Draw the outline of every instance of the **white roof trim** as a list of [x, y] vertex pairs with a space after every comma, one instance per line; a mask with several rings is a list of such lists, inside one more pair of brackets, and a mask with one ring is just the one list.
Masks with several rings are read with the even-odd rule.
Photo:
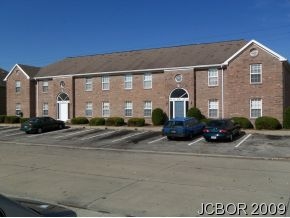
[[163, 68], [147, 69], [133, 70], [119, 71], [101, 72], [88, 73], [76, 74], [63, 75], [51, 76], [38, 77], [34, 77], [35, 80], [39, 79], [56, 78], [60, 78], [76, 76], [84, 76], [97, 75], [112, 74], [116, 74], [133, 73], [152, 72], [161, 71], [165, 71], [163, 72], [174, 70], [185, 70], [199, 68], [216, 67], [220, 67], [224, 64], [213, 64], [211, 65], [203, 65], [191, 66], [179, 67]]
[[244, 50], [252, 44], [255, 44], [268, 53], [276, 58], [280, 61], [283, 62], [283, 61], [287, 61], [288, 60], [284, 57], [275, 52], [267, 47], [260, 43], [255, 40], [252, 40], [250, 41], [244, 46], [228, 59], [222, 64], [228, 65], [230, 61], [231, 61], [235, 58], [237, 58], [235, 57], [244, 51]]
[[13, 70], [17, 67], [19, 68], [21, 72], [25, 75], [27, 79], [31, 79], [30, 78], [26, 72], [25, 74], [25, 72], [17, 63], [10, 71], [6, 77], [5, 77], [4, 81], [7, 81], [8, 77], [12, 74]]

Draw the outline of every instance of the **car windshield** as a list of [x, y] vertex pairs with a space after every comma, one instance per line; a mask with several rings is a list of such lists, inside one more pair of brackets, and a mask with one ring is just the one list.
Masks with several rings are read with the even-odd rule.
[[30, 117], [29, 122], [38, 122], [39, 120], [39, 118], [33, 117], [35, 118], [31, 118]]
[[214, 127], [218, 128], [226, 126], [225, 125], [225, 121], [221, 120], [218, 120], [214, 121], [210, 121], [207, 126], [210, 127]]
[[165, 126], [168, 127], [172, 127], [183, 126], [184, 122], [182, 121], [168, 121], [167, 125]]

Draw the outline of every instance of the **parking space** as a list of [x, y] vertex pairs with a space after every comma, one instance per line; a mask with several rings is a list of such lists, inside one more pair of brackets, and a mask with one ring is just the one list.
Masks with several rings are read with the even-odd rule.
[[202, 136], [197, 136], [191, 140], [183, 139], [169, 140], [162, 135], [160, 131], [153, 131], [149, 129], [145, 129], [135, 130], [131, 129], [91, 128], [70, 128], [38, 134], [27, 134], [19, 130], [19, 127], [10, 127], [0, 126], [1, 141], [12, 141], [30, 144], [44, 144], [58, 146], [89, 147], [91, 148], [139, 150], [145, 151], [168, 152], [179, 152], [200, 154], [217, 155], [243, 156], [252, 157], [281, 158], [290, 157], [290, 136], [284, 136], [266, 135], [255, 133], [244, 133], [230, 142], [206, 142]]

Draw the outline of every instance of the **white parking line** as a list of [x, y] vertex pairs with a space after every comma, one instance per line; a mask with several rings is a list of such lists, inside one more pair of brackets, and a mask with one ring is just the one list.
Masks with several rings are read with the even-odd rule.
[[0, 130], [2, 133], [2, 130], [11, 129], [13, 128], [14, 129], [16, 128], [14, 127], [11, 128], [10, 126], [3, 126], [5, 127], [1, 127]]
[[245, 135], [244, 139], [239, 142], [235, 147], [236, 149], [238, 147], [250, 137], [251, 137], [252, 134], [250, 134], [246, 136]]
[[200, 138], [188, 144], [188, 146], [190, 146], [204, 139], [205, 138], [201, 137]]
[[90, 131], [93, 131], [95, 129], [86, 129], [84, 130], [83, 128], [82, 130], [67, 134], [54, 137], [55, 138], [60, 138], [74, 135], [79, 134]]
[[24, 132], [17, 132], [19, 133], [5, 135], [3, 136], [5, 137], [17, 135], [24, 134]]
[[127, 138], [128, 138], [138, 135], [143, 134], [147, 132], [150, 132], [148, 131], [143, 131], [145, 132], [140, 132], [135, 134], [123, 137], [119, 139], [114, 140], [111, 142], [115, 142], [123, 140]]
[[14, 131], [19, 129], [17, 128], [8, 128], [10, 129], [6, 129], [2, 131], [0, 131], [2, 133], [4, 133]]
[[151, 144], [155, 142], [160, 141], [166, 138], [168, 136], [163, 136], [165, 137], [159, 138], [158, 139], [148, 142], [148, 144]]
[[42, 134], [37, 134], [26, 136], [29, 137], [40, 137], [38, 136], [53, 134], [65, 131], [68, 129], [63, 129], [61, 130], [53, 131], [41, 133]]
[[86, 140], [100, 136], [105, 135], [106, 135], [120, 131], [121, 130], [116, 130], [118, 131], [111, 131], [103, 133], [102, 133], [88, 137], [82, 138], [79, 140]]

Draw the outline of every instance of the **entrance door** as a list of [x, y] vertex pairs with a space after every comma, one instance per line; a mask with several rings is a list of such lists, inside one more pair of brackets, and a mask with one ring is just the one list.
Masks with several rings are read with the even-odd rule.
[[57, 117], [59, 120], [66, 121], [69, 119], [69, 103], [70, 103], [68, 95], [65, 93], [60, 93], [57, 97]]
[[177, 101], [173, 102], [175, 103], [175, 110], [174, 117], [184, 117], [184, 101]]
[[60, 102], [62, 103], [58, 103], [59, 113], [59, 120], [66, 121], [68, 120], [68, 103], [66, 102]]
[[173, 90], [170, 95], [169, 98], [170, 106], [169, 110], [170, 114], [170, 118], [183, 117], [185, 117], [188, 110], [188, 105], [189, 97], [187, 91], [183, 89], [179, 88]]

